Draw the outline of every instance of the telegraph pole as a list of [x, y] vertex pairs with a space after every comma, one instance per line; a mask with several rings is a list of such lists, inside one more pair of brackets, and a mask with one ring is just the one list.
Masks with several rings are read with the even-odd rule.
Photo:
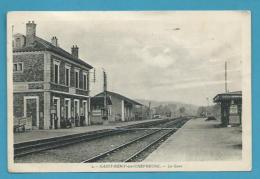
[[228, 92], [227, 87], [227, 61], [225, 61], [225, 92], [227, 93]]
[[103, 86], [104, 96], [104, 117], [103, 115], [105, 121], [106, 120], [108, 119], [108, 115], [107, 102], [107, 75], [105, 71], [103, 69], [103, 74], [104, 82]]
[[[87, 89], [88, 87], [87, 91], [88, 89], [89, 93], [90, 94], [91, 89], [90, 91], [90, 84], [91, 86], [90, 82], [91, 82], [95, 83], [96, 81], [96, 70], [94, 67], [93, 72], [89, 71], [88, 74], [88, 78], [87, 76], [88, 80], [88, 84]], [[88, 104], [88, 113], [90, 113], [91, 109], [91, 95], [89, 95], [88, 101], [89, 101]], [[90, 125], [90, 114], [88, 114], [88, 121]], [[93, 74], [93, 79], [94, 80], [90, 80], [90, 78], [92, 78], [90, 75], [91, 74]]]

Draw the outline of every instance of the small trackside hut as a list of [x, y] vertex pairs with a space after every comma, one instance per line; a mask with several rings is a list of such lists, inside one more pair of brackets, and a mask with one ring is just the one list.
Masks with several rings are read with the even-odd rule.
[[234, 91], [236, 92], [231, 92], [223, 93], [216, 95], [213, 99], [213, 100], [215, 103], [219, 103], [221, 107], [221, 122], [223, 126], [234, 126], [241, 125], [242, 121], [241, 119], [242, 111], [242, 92], [240, 91]]

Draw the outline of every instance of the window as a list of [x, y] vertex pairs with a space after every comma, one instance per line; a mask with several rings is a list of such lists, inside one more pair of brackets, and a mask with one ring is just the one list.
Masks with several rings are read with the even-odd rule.
[[59, 82], [59, 67], [56, 63], [55, 65], [54, 74], [54, 82], [57, 83]]
[[18, 65], [16, 64], [14, 64], [13, 70], [16, 71], [18, 71]]
[[18, 63], [18, 71], [22, 71], [23, 70], [23, 66], [22, 63]]
[[85, 73], [83, 73], [83, 89], [86, 90], [87, 90], [87, 74]]
[[75, 88], [79, 88], [79, 70], [75, 70]]
[[13, 71], [16, 72], [22, 72], [23, 70], [23, 63], [14, 63], [13, 66]]
[[71, 67], [67, 66], [65, 68], [65, 84], [66, 86], [70, 86], [70, 68]]
[[54, 64], [54, 83], [59, 84], [59, 62], [55, 61]]
[[66, 79], [66, 86], [69, 86], [69, 69], [66, 69], [65, 77]]

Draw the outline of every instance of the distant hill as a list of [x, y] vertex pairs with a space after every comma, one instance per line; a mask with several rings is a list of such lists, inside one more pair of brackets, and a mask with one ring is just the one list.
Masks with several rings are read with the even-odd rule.
[[161, 108], [169, 110], [173, 113], [171, 114], [179, 115], [180, 111], [178, 110], [183, 107], [185, 108], [185, 112], [183, 113], [190, 115], [196, 115], [198, 110], [198, 106], [191, 104], [187, 104], [179, 102], [171, 101], [158, 101], [139, 99], [134, 99], [137, 101], [146, 106], [149, 106], [149, 102], [151, 102], [151, 107], [152, 109], [156, 109]]

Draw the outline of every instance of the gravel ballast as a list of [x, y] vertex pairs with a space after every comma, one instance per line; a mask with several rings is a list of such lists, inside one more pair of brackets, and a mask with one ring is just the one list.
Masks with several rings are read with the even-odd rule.
[[[96, 139], [92, 141], [84, 142], [60, 148], [44, 151], [37, 153], [21, 157], [15, 159], [15, 163], [78, 163], [82, 161], [104, 152], [115, 148], [127, 142], [137, 138], [144, 135], [145, 134], [154, 130], [155, 129], [145, 129], [141, 130], [137, 130], [129, 131], [125, 133], [118, 135], [107, 136], [102, 138]], [[162, 124], [158, 125], [156, 126], [158, 127], [162, 127]], [[167, 124], [173, 122], [171, 121], [163, 125], [164, 126]]]

